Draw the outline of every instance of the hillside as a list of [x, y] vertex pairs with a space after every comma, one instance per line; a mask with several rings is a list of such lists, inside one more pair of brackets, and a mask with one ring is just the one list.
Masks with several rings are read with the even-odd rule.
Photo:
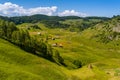
[[[104, 72], [100, 70], [96, 67], [95, 67], [92, 69], [90, 69], [86, 66], [82, 67], [84, 68], [73, 70], [69, 70], [61, 66], [56, 65], [56, 64], [49, 61], [40, 57], [33, 55], [22, 50], [16, 46], [2, 39], [0, 39], [0, 65], [0, 80], [82, 80], [91, 80], [95, 79], [100, 80], [102, 79], [107, 80], [108, 77], [107, 76]], [[105, 76], [104, 77], [100, 78], [101, 76]], [[84, 72], [85, 74], [85, 75], [83, 74]]]
[[[118, 80], [119, 76], [120, 75], [115, 76], [113, 75], [119, 74], [119, 69], [120, 67], [119, 63], [120, 59], [119, 47], [114, 46], [114, 44], [113, 43], [107, 44], [105, 44], [101, 42], [97, 42], [96, 39], [96, 38], [91, 39], [91, 35], [92, 37], [94, 33], [93, 31], [95, 31], [93, 27], [93, 29], [89, 28], [85, 30], [81, 33], [82, 32], [72, 32], [68, 30], [56, 28], [54, 29], [50, 29], [44, 26], [44, 24], [40, 23], [37, 24], [40, 26], [41, 30], [35, 29], [29, 30], [29, 32], [31, 35], [35, 35], [40, 38], [47, 38], [44, 36], [53, 37], [49, 39], [48, 38], [48, 42], [51, 46], [52, 45], [56, 43], [59, 45], [60, 44], [62, 44], [63, 47], [62, 48], [58, 46], [52, 47], [56, 49], [60, 52], [60, 54], [63, 58], [66, 65], [65, 67], [68, 69], [67, 74], [68, 72], [71, 74], [83, 80], [88, 80], [92, 79], [91, 80], [95, 79], [100, 80], [108, 80], [108, 76], [111, 79], [111, 78], [115, 78], [111, 80]], [[18, 25], [19, 28], [26, 28], [25, 26], [31, 24], [27, 23], [26, 24]], [[90, 69], [86, 66], [90, 65], [91, 64], [95, 67], [92, 69]], [[87, 75], [82, 75], [82, 73], [85, 72], [86, 74]], [[41, 33], [41, 35], [38, 35], [38, 33]], [[106, 73], [111, 73], [107, 75], [106, 74]], [[104, 78], [100, 76], [105, 76]], [[80, 75], [81, 75], [83, 76], [81, 78]], [[99, 40], [98, 37], [97, 40]], [[66, 71], [64, 72], [66, 73]], [[117, 70], [118, 72], [116, 72]], [[89, 76], [89, 79], [88, 78]]]
[[[119, 16], [112, 18], [108, 20], [102, 21], [100, 19], [92, 18], [87, 19], [89, 20], [77, 19], [71, 19], [63, 21], [49, 21], [33, 23], [25, 23], [17, 25], [17, 28], [14, 23], [1, 20], [0, 33], [1, 37], [0, 42], [0, 72], [1, 80], [14, 80], [18, 79], [23, 80], [73, 80], [119, 80], [120, 76], [120, 48], [119, 43], [120, 45], [119, 38], [120, 40], [119, 33]], [[8, 42], [2, 39], [4, 39], [5, 39], [11, 42]], [[85, 25], [88, 28], [84, 28]], [[16, 46], [12, 44], [12, 43], [16, 44]], [[66, 27], [68, 25], [71, 27]], [[54, 27], [49, 27], [52, 26]], [[77, 30], [80, 29], [82, 30]]]
[[114, 42], [111, 44], [116, 43], [114, 44], [119, 45], [120, 33], [120, 16], [116, 16], [110, 19], [110, 20], [99, 23], [98, 24], [94, 26], [89, 28], [90, 29], [86, 29], [85, 32], [84, 30], [81, 36], [83, 36], [83, 37], [88, 39], [92, 39], [98, 42], [107, 43], [109, 43]]
[[66, 80], [67, 78], [66, 74], [60, 69], [63, 69], [59, 66], [55, 64], [50, 62], [50, 61], [43, 59], [43, 58], [32, 55], [31, 54], [24, 51], [10, 43], [2, 39], [0, 39], [0, 80]]

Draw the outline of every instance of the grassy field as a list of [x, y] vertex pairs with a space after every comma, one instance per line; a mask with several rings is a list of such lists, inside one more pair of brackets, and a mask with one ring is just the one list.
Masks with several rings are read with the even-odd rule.
[[[119, 80], [120, 78], [120, 47], [114, 45], [114, 41], [108, 44], [104, 44], [99, 42], [96, 42], [96, 39], [93, 39], [90, 37], [94, 35], [98, 32], [95, 30], [90, 28], [81, 33], [82, 32], [71, 32], [68, 30], [56, 28], [54, 29], [49, 29], [44, 26], [44, 24], [38, 23], [38, 24], [41, 28], [41, 30], [29, 30], [29, 32], [31, 35], [35, 35], [41, 38], [46, 39], [46, 37], [50, 37], [52, 38], [48, 40], [48, 42], [50, 45], [55, 44], [62, 45], [62, 47], [52, 47], [58, 50], [63, 58], [66, 65], [67, 66], [58, 66], [58, 65], [40, 57], [33, 55], [22, 50], [18, 47], [4, 40], [0, 39], [0, 80]], [[28, 23], [25, 23], [21, 25], [18, 25], [18, 28], [26, 28], [27, 25], [32, 25]], [[83, 64], [81, 68], [79, 68], [79, 63]], [[38, 33], [41, 33], [41, 35], [38, 35]], [[90, 67], [88, 66], [93, 65]]]
[[[95, 76], [97, 80], [98, 75], [95, 75], [97, 68], [92, 69], [94, 70], [88, 68], [87, 66], [82, 67], [84, 68], [73, 70], [69, 70], [67, 69], [62, 66], [58, 66], [58, 65], [44, 59], [40, 57], [35, 56], [22, 50], [16, 46], [2, 39], [0, 39], [0, 46], [1, 44], [0, 49], [0, 80], [79, 80], [83, 79], [81, 80], [86, 80], [91, 77], [92, 80]], [[86, 75], [82, 74], [85, 73]]]
[[66, 74], [61, 70], [60, 66], [57, 65], [42, 58], [32, 55], [31, 54], [24, 51], [15, 46], [8, 42], [4, 40], [0, 39], [0, 80], [66, 80], [67, 78]]

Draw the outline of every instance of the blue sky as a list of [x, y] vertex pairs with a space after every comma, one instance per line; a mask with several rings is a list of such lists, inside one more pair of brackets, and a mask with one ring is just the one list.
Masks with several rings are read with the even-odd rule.
[[[120, 0], [0, 0], [0, 4], [4, 5], [7, 2], [11, 2], [11, 4], [15, 4], [21, 7], [22, 6], [26, 11], [30, 11], [32, 13], [31, 14], [39, 13], [49, 15], [56, 15], [65, 16], [70, 15], [85, 16], [105, 16], [110, 17], [114, 15], [119, 15], [120, 13]], [[29, 10], [31, 10], [31, 8], [32, 8], [36, 9], [36, 10], [40, 10], [42, 9], [37, 9], [35, 8], [40, 8], [38, 7], [43, 7], [45, 9], [47, 7], [51, 8], [48, 10], [50, 11], [44, 12], [46, 11], [39, 12], [41, 11], [37, 12], [39, 11], [33, 12]], [[7, 16], [7, 14], [8, 12], [4, 14], [2, 13], [5, 12], [5, 10], [0, 10], [0, 14], [2, 15], [6, 15]], [[11, 11], [10, 15], [8, 14], [8, 17], [9, 16], [10, 16], [13, 15], [13, 12]], [[53, 9], [55, 9], [55, 11], [52, 11], [50, 10], [54, 8], [52, 7], [57, 7]], [[17, 15], [18, 15], [18, 13], [14, 13]], [[14, 10], [12, 9], [11, 9], [9, 10]], [[26, 15], [28, 14], [26, 13], [25, 13]], [[22, 16], [22, 13], [21, 14]], [[48, 13], [50, 14], [47, 14]]]

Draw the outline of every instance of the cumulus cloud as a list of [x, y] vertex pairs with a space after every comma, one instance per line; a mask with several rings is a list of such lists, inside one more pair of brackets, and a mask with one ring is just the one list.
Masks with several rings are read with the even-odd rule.
[[75, 11], [76, 10], [66, 10], [60, 13], [57, 14], [60, 16], [75, 16], [86, 17], [87, 15], [87, 14]]
[[53, 7], [43, 7], [31, 8], [25, 11], [29, 12], [27, 13], [28, 15], [39, 14], [43, 14], [50, 15], [50, 16], [54, 14], [56, 12], [57, 8], [56, 6], [51, 6]]
[[15, 4], [9, 3], [11, 2], [7, 2], [3, 4], [0, 4], [0, 15], [4, 15], [8, 16], [13, 15], [18, 15], [19, 14], [20, 15], [25, 13], [25, 9], [22, 7]]
[[48, 7], [39, 7], [26, 9], [21, 6], [20, 6], [16, 4], [14, 4], [10, 2], [7, 2], [3, 4], [0, 4], [0, 15], [7, 16], [16, 16], [29, 15], [38, 14], [42, 14], [49, 15], [49, 16], [54, 14], [56, 12], [57, 8], [56, 6]]
[[16, 4], [14, 4], [10, 2], [7, 2], [3, 4], [0, 4], [0, 15], [7, 16], [22, 16], [27, 15], [42, 14], [49, 15], [50, 16], [55, 14], [59, 16], [78, 16], [83, 17], [88, 16], [84, 13], [78, 12], [74, 10], [66, 10], [60, 13], [57, 13], [57, 6], [45, 7], [39, 7], [26, 9], [23, 7]]

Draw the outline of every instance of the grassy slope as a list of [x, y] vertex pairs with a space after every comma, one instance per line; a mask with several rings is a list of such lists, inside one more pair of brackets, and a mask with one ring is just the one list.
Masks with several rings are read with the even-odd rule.
[[[91, 35], [92, 36], [98, 32], [94, 29], [88, 29], [81, 33], [72, 32], [66, 31], [68, 30], [58, 29], [47, 29], [43, 24], [39, 24], [42, 29], [44, 30], [38, 30], [38, 32], [42, 32], [42, 35], [49, 35], [53, 37], [57, 35], [59, 35], [60, 39], [52, 40], [48, 40], [49, 44], [57, 43], [61, 43], [63, 44], [63, 48], [59, 48], [55, 47], [57, 49], [58, 49], [65, 61], [66, 64], [67, 62], [68, 67], [75, 67], [74, 63], [73, 65], [74, 60], [78, 60], [82, 61], [83, 65], [84, 64], [86, 65], [80, 69], [72, 70], [67, 70], [63, 68], [60, 70], [64, 70], [65, 73], [74, 80], [80, 79], [85, 80], [108, 80], [109, 77], [112, 80], [119, 80], [120, 75], [114, 76], [114, 74], [118, 73], [120, 73], [115, 71], [118, 70], [119, 72], [120, 65], [120, 53], [119, 48], [117, 48], [111, 43], [107, 45], [100, 43], [96, 42], [96, 40], [92, 39], [91, 40]], [[95, 67], [94, 69], [88, 69], [87, 64], [88, 66], [91, 62]], [[30, 33], [36, 32], [36, 30], [34, 31], [30, 31]], [[107, 75], [106, 72], [111, 73]]]
[[[120, 60], [119, 58], [120, 58], [115, 51], [112, 52], [107, 49], [105, 45], [99, 44], [86, 39], [86, 40], [83, 38], [81, 38], [79, 33], [77, 33], [66, 31], [63, 30], [62, 32], [57, 29], [55, 29], [48, 32], [53, 35], [60, 34], [61, 36], [61, 38], [53, 41], [54, 40], [49, 40], [49, 42], [50, 44], [55, 43], [63, 43], [63, 48], [60, 48], [54, 47], [59, 50], [59, 51], [63, 57], [66, 63], [69, 67], [73, 67], [76, 66], [71, 63], [75, 61], [73, 60], [78, 60], [82, 61], [82, 63], [86, 65], [86, 66], [80, 69], [72, 70], [70, 70], [70, 74], [71, 72], [74, 77], [74, 75], [83, 80], [108, 80], [108, 76], [109, 78], [110, 76], [105, 74], [105, 71], [107, 71], [102, 69], [116, 68], [115, 69], [119, 67], [120, 67], [120, 65], [118, 64]], [[92, 70], [93, 69], [88, 69], [87, 67], [90, 63], [95, 64], [93, 65], [98, 66], [96, 68]], [[109, 62], [110, 61], [112, 62]], [[102, 77], [103, 76], [105, 77]]]
[[[91, 78], [91, 80], [94, 78], [98, 79], [98, 77], [103, 75], [104, 73], [101, 75], [95, 75], [97, 69], [92, 70], [92, 69], [87, 68], [87, 66], [84, 67], [80, 69], [74, 70], [67, 70], [66, 68], [59, 66], [44, 59], [33, 55], [22, 50], [10, 43], [2, 39], [0, 39], [0, 80], [82, 80], [80, 79], [84, 80], [88, 80], [88, 78]], [[85, 74], [85, 75], [83, 74], [84, 72]], [[102, 73], [101, 71], [100, 73]]]
[[[108, 77], [113, 80], [119, 80], [120, 76], [120, 75], [116, 76], [115, 76], [117, 68], [118, 69], [120, 69], [120, 49], [118, 45], [118, 47], [114, 46], [114, 43], [104, 44], [97, 42], [96, 43], [96, 39], [91, 39], [91, 35], [92, 36], [96, 34], [97, 34], [97, 30], [93, 29], [89, 29], [85, 30], [81, 35], [81, 33], [71, 32], [65, 30], [55, 29], [50, 29], [46, 32], [48, 32], [48, 34], [52, 34], [53, 36], [58, 35], [60, 35], [60, 39], [53, 40], [49, 40], [50, 45], [51, 44], [56, 43], [61, 43], [63, 44], [63, 48], [57, 48], [63, 57], [64, 57], [65, 61], [68, 65], [73, 67], [74, 65], [70, 63], [74, 61], [74, 60], [78, 60], [82, 61], [82, 63], [87, 65], [91, 63], [96, 66], [96, 69], [94, 70], [89, 70], [88, 68], [84, 67], [80, 69], [78, 69], [72, 72], [74, 74], [79, 77], [81, 78], [79, 79], [84, 79], [84, 75], [85, 77], [85, 79], [90, 80], [90, 75], [91, 77], [92, 75], [91, 80], [95, 79], [100, 80], [108, 80], [107, 77]], [[108, 75], [104, 74], [107, 72], [111, 74]], [[81, 74], [82, 78], [80, 76]], [[104, 76], [106, 77], [101, 77]], [[86, 74], [83, 74], [84, 73]]]
[[67, 76], [64, 74], [59, 66], [46, 60], [42, 58], [40, 58], [31, 54], [28, 53], [22, 50], [8, 42], [4, 40], [0, 39], [0, 80], [66, 80]]

